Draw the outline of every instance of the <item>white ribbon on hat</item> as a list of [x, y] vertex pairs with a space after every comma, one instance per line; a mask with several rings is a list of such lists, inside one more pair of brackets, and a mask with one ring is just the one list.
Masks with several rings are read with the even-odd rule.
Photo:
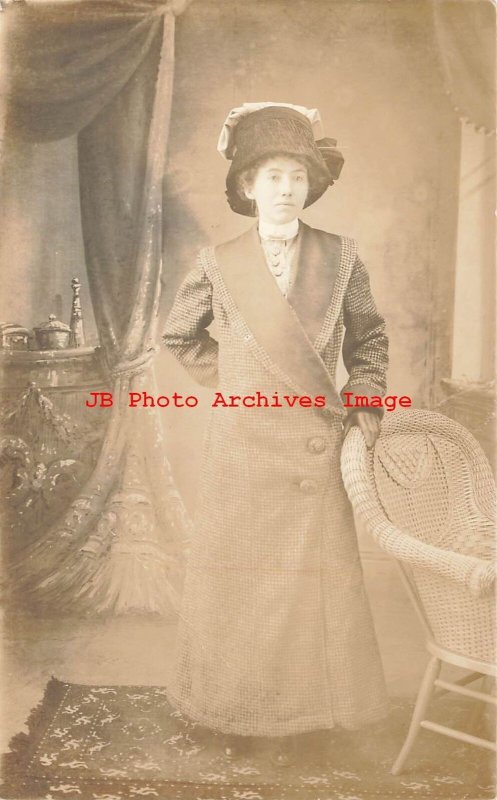
[[245, 103], [241, 106], [235, 108], [230, 111], [223, 125], [219, 138], [217, 148], [218, 152], [227, 160], [231, 160], [235, 154], [234, 131], [239, 121], [252, 112], [268, 107], [274, 106], [292, 108], [305, 116], [311, 124], [313, 131], [315, 140], [323, 139], [324, 133], [320, 114], [317, 108], [309, 109], [303, 106], [285, 103], [265, 102], [257, 103]]

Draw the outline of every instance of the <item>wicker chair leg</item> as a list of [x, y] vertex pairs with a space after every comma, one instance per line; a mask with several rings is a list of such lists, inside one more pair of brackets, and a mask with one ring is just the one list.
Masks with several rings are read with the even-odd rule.
[[406, 739], [402, 748], [391, 770], [392, 775], [396, 775], [400, 773], [408, 756], [420, 729], [420, 724], [424, 716], [433, 692], [434, 683], [438, 676], [441, 668], [441, 660], [434, 656], [430, 660], [425, 671], [418, 694], [410, 725]]
[[[490, 739], [494, 738], [495, 730], [495, 725], [492, 723], [495, 718], [495, 709], [491, 707], [489, 710], [487, 702], [477, 700], [474, 704], [473, 709], [469, 718], [469, 730], [477, 734], [482, 727], [488, 728], [488, 732]], [[488, 675], [482, 675], [481, 691], [486, 694], [490, 695], [495, 694], [495, 677]]]
[[[474, 733], [479, 730], [486, 707], [486, 703], [482, 701], [475, 701], [473, 704], [472, 710], [469, 716], [468, 723], [468, 727], [471, 732]], [[476, 688], [480, 688], [480, 691], [485, 691], [485, 676], [482, 675], [478, 682], [476, 684]], [[478, 686], [481, 680], [481, 687]]]

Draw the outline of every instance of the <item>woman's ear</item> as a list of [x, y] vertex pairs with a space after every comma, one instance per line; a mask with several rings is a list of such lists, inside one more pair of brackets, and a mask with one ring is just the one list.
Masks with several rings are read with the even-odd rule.
[[243, 190], [245, 195], [247, 198], [252, 200], [254, 199], [254, 195], [253, 192], [250, 187], [245, 185]]

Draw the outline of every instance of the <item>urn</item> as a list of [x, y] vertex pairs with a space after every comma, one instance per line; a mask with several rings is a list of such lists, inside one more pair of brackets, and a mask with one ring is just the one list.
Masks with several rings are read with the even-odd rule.
[[34, 328], [37, 345], [40, 350], [50, 350], [63, 349], [68, 347], [70, 338], [71, 330], [68, 325], [56, 319], [55, 315], [51, 314], [47, 322], [42, 323]]

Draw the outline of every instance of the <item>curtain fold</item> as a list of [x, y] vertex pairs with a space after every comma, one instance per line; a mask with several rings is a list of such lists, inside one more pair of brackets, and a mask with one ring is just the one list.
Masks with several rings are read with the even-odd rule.
[[[156, 117], [162, 130], [166, 131], [170, 101], [169, 87], [164, 84], [165, 64], [161, 64], [161, 71], [158, 77], [162, 38], [172, 39], [174, 18], [168, 16], [164, 21], [167, 31], [161, 32], [163, 20], [153, 20], [154, 34], [149, 44], [148, 53], [125, 86], [78, 135], [78, 152], [82, 226], [89, 282], [94, 312], [100, 339], [109, 365], [114, 366], [125, 351], [132, 359], [148, 344], [150, 320], [154, 302], [162, 247], [157, 219], [161, 212], [161, 184], [166, 144], [163, 138], [155, 144], [157, 123], [152, 131], [154, 100], [157, 106]], [[138, 335], [129, 321], [140, 314], [145, 321]], [[134, 337], [135, 345], [130, 353], [129, 337]], [[168, 69], [167, 81], [172, 83], [172, 73]]]
[[476, 127], [490, 133], [495, 131], [495, 53], [496, 15], [494, 3], [490, 0], [432, 0], [434, 24], [440, 58], [445, 78], [447, 93], [451, 95], [454, 107], [461, 117]]
[[165, 613], [178, 606], [184, 553], [191, 524], [170, 472], [157, 410], [128, 409], [127, 400], [129, 391], [153, 391], [155, 384], [153, 357], [161, 272], [162, 190], [173, 81], [175, 16], [187, 2], [161, 3], [145, 0], [106, 2], [45, 4], [15, 9], [10, 12], [8, 133], [39, 142], [78, 133], [78, 157], [82, 227], [90, 288], [106, 371], [113, 383], [114, 404], [99, 459], [86, 486], [51, 531], [37, 531], [13, 564], [12, 590], [39, 608], [92, 611], [153, 611]]
[[21, 4], [5, 11], [6, 61], [10, 99], [7, 126], [15, 135], [30, 141], [46, 141], [59, 139], [75, 134], [88, 124], [98, 112], [119, 93], [149, 53], [151, 43], [161, 24], [161, 18], [148, 14], [109, 14], [109, 8], [81, 3], [62, 4]]

